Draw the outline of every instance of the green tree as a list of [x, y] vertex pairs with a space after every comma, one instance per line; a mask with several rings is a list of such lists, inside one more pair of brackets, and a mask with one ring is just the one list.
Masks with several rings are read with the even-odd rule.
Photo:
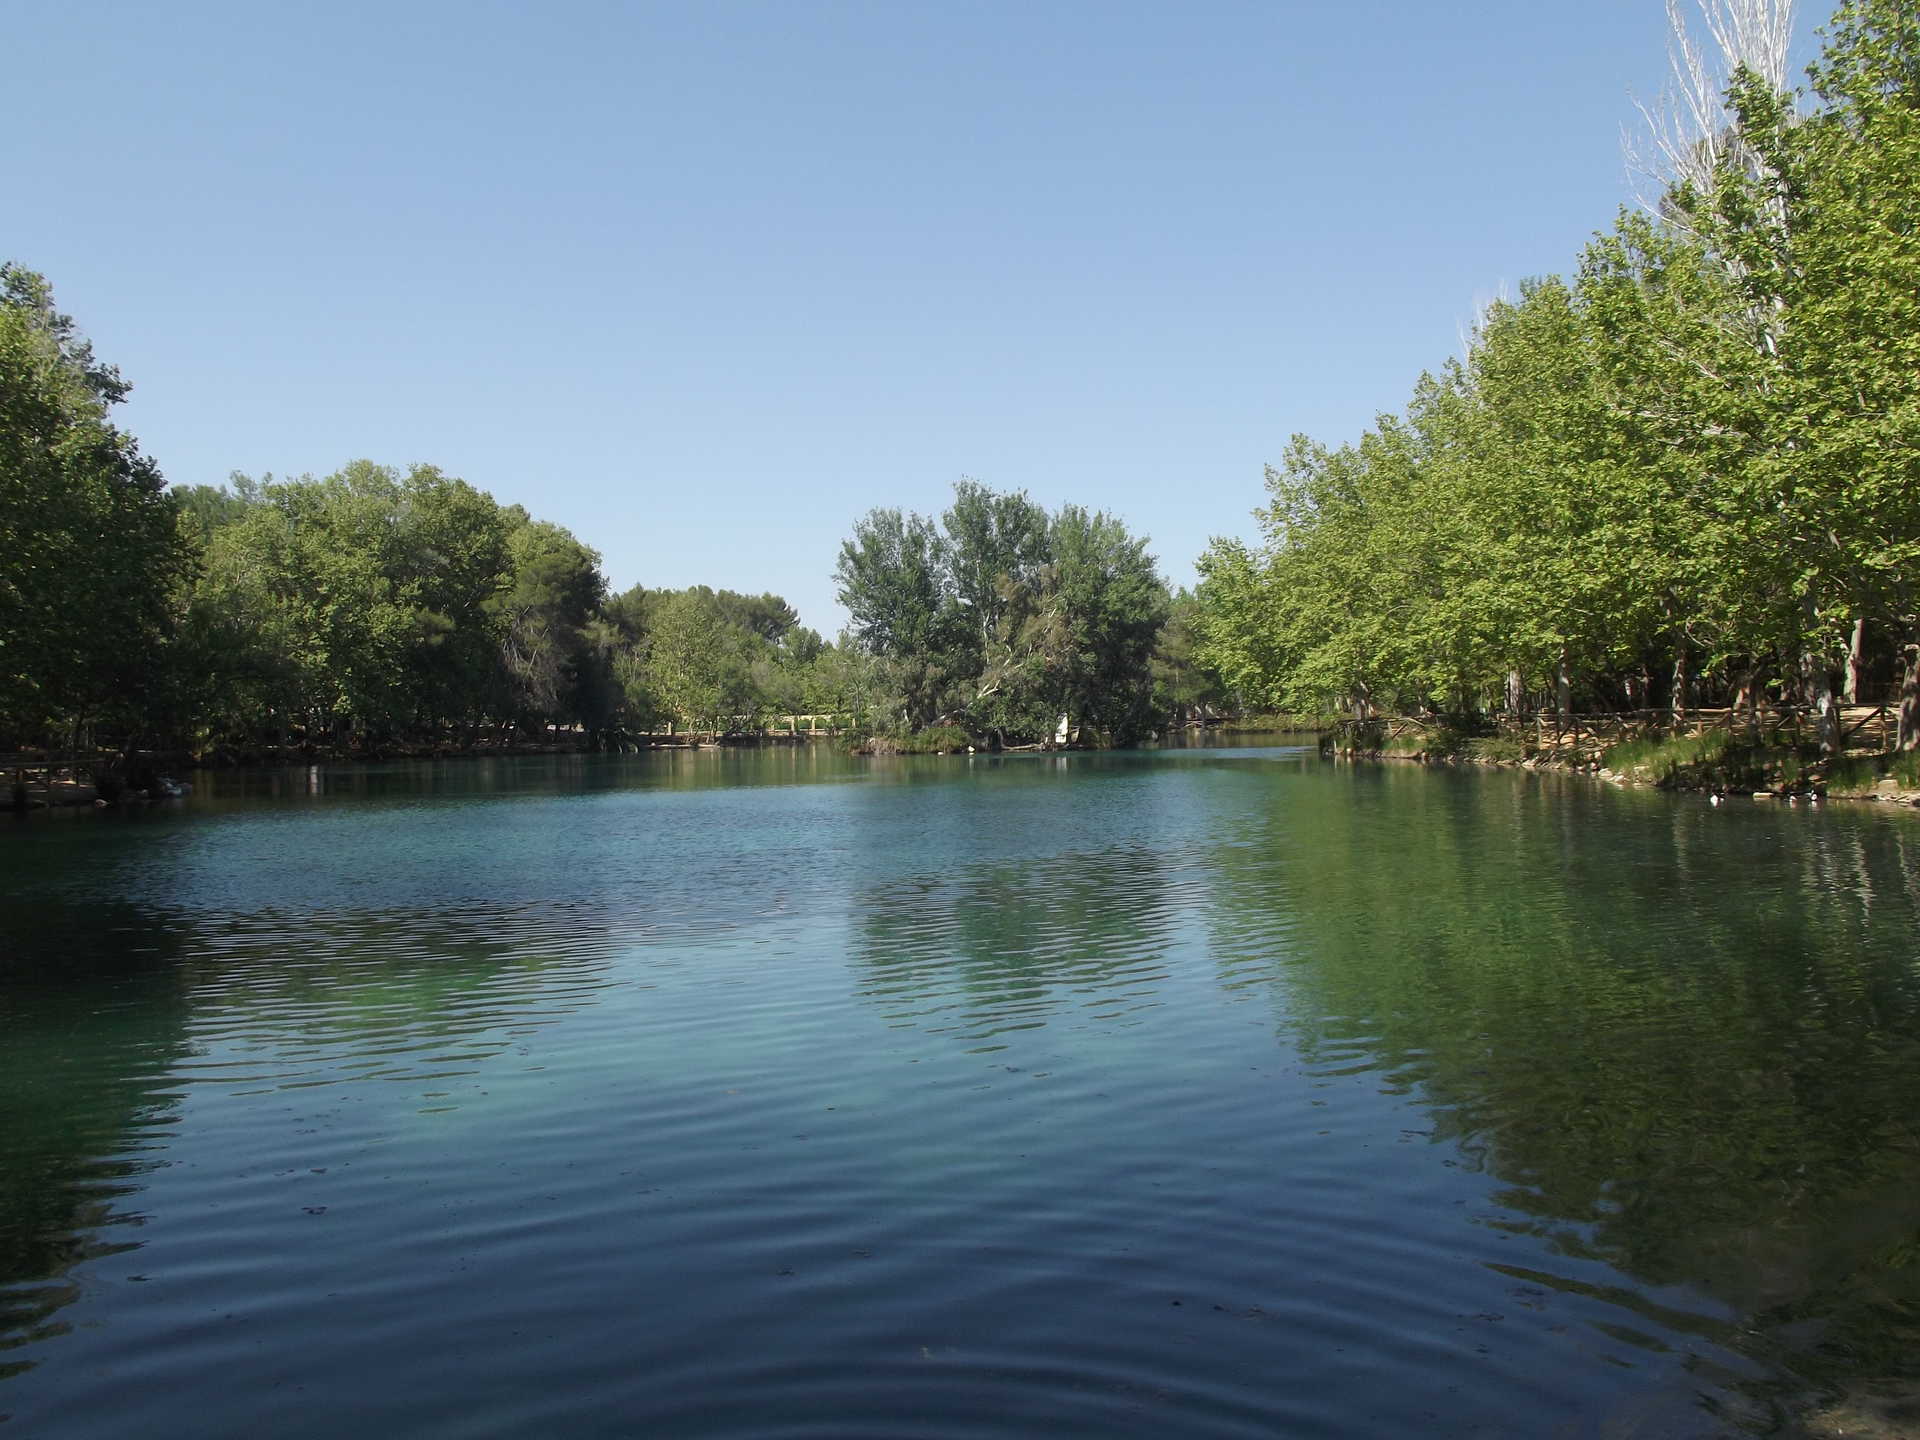
[[868, 653], [884, 664], [903, 725], [919, 729], [940, 715], [954, 674], [965, 669], [965, 622], [947, 576], [948, 546], [932, 521], [894, 509], [876, 509], [857, 525], [853, 537], [843, 543], [834, 575], [838, 598], [851, 617], [851, 635]]
[[607, 718], [606, 675], [593, 673], [598, 653], [587, 631], [606, 598], [606, 585], [599, 568], [599, 556], [559, 525], [530, 519], [520, 506], [511, 506], [501, 513], [508, 527], [506, 547], [511, 582], [495, 598], [501, 635], [500, 652], [511, 712], [538, 726], [582, 720], [596, 728]]
[[684, 724], [725, 733], [734, 730], [742, 720], [758, 721], [770, 707], [755, 685], [755, 662], [772, 651], [764, 636], [741, 622], [740, 608], [720, 593], [703, 586], [666, 594], [659, 599], [651, 617], [647, 668], [652, 691], [665, 711]]
[[1134, 537], [1115, 516], [1067, 504], [1052, 521], [1049, 539], [1053, 556], [1051, 584], [1034, 622], [1047, 661], [1041, 683], [1043, 693], [1070, 725], [1086, 725], [1105, 732], [1118, 743], [1130, 744], [1153, 728], [1151, 657], [1168, 613], [1168, 592], [1142, 537]]
[[146, 696], [157, 687], [175, 617], [172, 604], [188, 555], [173, 503], [154, 464], [107, 417], [130, 389], [113, 367], [99, 363], [69, 317], [57, 312], [48, 282], [32, 271], [0, 264], [0, 731], [26, 742], [48, 739], [94, 722], [138, 730]]

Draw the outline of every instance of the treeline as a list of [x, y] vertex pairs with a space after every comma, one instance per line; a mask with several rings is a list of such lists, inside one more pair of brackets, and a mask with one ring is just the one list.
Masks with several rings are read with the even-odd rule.
[[360, 460], [325, 478], [234, 477], [228, 485], [167, 489], [155, 465], [108, 418], [129, 387], [98, 361], [37, 274], [0, 267], [0, 750], [75, 745], [241, 752], [291, 745], [370, 749], [413, 743], [512, 743], [577, 730], [616, 746], [665, 724], [720, 733], [755, 730], [785, 714], [832, 715], [843, 725], [906, 735], [940, 721], [959, 739], [990, 744], [1054, 740], [1061, 730], [1124, 742], [1215, 696], [1192, 656], [1191, 597], [1170, 597], [1141, 541], [1110, 516], [1068, 507], [1052, 516], [1028, 500], [964, 482], [943, 523], [875, 511], [843, 549], [838, 577], [855, 626], [835, 645], [804, 626], [783, 598], [703, 588], [610, 592], [595, 552], [571, 533], [424, 464], [403, 471]]
[[670, 723], [726, 733], [783, 713], [841, 713], [857, 723], [867, 709], [870, 664], [862, 654], [823, 642], [780, 597], [700, 588], [609, 593], [596, 553], [568, 532], [423, 464], [403, 472], [359, 460], [322, 479], [235, 478], [229, 486], [168, 490], [153, 462], [108, 417], [129, 388], [112, 367], [100, 364], [38, 274], [0, 266], [0, 750], [75, 744], [241, 750], [279, 745], [377, 746], [391, 742], [529, 739], [563, 726], [613, 737]]
[[334, 741], [444, 735], [512, 739], [575, 726], [599, 733], [647, 730], [666, 722], [723, 732], [758, 724], [771, 713], [845, 709], [852, 690], [833, 653], [780, 597], [696, 588], [608, 593], [596, 553], [567, 531], [423, 465], [401, 472], [360, 460], [323, 479], [235, 480], [229, 488], [194, 487], [178, 492], [194, 562], [175, 641], [190, 707], [173, 728], [202, 738], [300, 736]]
[[1900, 747], [1920, 746], [1920, 12], [1893, 0], [1852, 0], [1833, 17], [1807, 93], [1789, 96], [1746, 63], [1732, 64], [1723, 125], [1678, 148], [1655, 214], [1626, 213], [1588, 245], [1571, 277], [1539, 280], [1487, 312], [1465, 357], [1422, 379], [1404, 413], [1384, 416], [1358, 443], [1331, 448], [1298, 436], [1269, 477], [1258, 545], [1217, 541], [1202, 560], [1201, 653], [1254, 701], [1291, 709], [1436, 709], [1459, 714], [1786, 702], [1812, 711], [1824, 746], [1838, 743], [1837, 700], [1901, 698]]
[[1112, 515], [1068, 504], [1052, 514], [1022, 493], [1000, 493], [971, 480], [958, 483], [953, 504], [938, 520], [890, 508], [872, 511], [843, 545], [835, 574], [839, 598], [851, 616], [850, 641], [872, 664], [873, 694], [889, 728], [905, 734], [937, 725], [989, 745], [1056, 742], [1075, 737], [1127, 745], [1217, 697], [1217, 681], [1193, 658], [1191, 636], [1193, 599], [1171, 594], [1145, 544]]

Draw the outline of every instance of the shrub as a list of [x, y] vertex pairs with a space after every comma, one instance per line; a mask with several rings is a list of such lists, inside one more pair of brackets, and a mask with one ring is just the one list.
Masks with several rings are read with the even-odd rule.
[[972, 744], [972, 737], [963, 727], [951, 724], [943, 724], [925, 728], [908, 737], [911, 753], [946, 753], [965, 752]]

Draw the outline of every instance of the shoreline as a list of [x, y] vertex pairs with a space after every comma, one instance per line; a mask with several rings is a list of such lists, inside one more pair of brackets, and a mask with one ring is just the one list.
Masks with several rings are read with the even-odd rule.
[[[1854, 801], [1920, 809], [1920, 789], [1905, 787], [1892, 778], [1879, 779], [1871, 789], [1833, 788], [1809, 769], [1803, 783], [1794, 783], [1782, 775], [1770, 784], [1752, 785], [1716, 777], [1714, 772], [1680, 774], [1679, 770], [1661, 778], [1649, 764], [1616, 769], [1597, 761], [1529, 757], [1524, 759], [1491, 758], [1459, 753], [1432, 753], [1332, 747], [1323, 735], [1321, 753], [1338, 761], [1367, 761], [1412, 763], [1428, 766], [1467, 767], [1582, 776], [1622, 789], [1658, 790], [1676, 794], [1704, 794], [1714, 803], [1739, 796], [1759, 802], [1783, 800], [1791, 805], [1799, 802]], [[1888, 760], [1888, 755], [1836, 757], [1841, 760], [1874, 761]]]

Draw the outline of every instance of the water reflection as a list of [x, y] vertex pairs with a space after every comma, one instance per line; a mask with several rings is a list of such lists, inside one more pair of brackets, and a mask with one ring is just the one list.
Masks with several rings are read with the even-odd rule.
[[[328, 845], [324, 834], [272, 825], [171, 828], [148, 817], [101, 828], [65, 825], [44, 829], [10, 858], [15, 891], [0, 932], [0, 1311], [0, 1379], [33, 1368], [41, 1345], [68, 1333], [58, 1313], [81, 1297], [76, 1267], [140, 1247], [155, 1173], [176, 1162], [176, 1130], [253, 1096], [307, 1096], [335, 1088], [378, 1094], [379, 1127], [397, 1110], [447, 1115], [480, 1090], [488, 1070], [515, 1064], [534, 1035], [595, 1005], [614, 955], [636, 939], [632, 908], [553, 886], [563, 871], [514, 861], [523, 888], [505, 901], [434, 907], [449, 882], [425, 815], [384, 829], [357, 831], [357, 845]], [[269, 1108], [246, 1145], [286, 1133], [287, 1115]]]
[[[1920, 907], [1911, 816], [1709, 807], [1527, 776], [1323, 766], [1308, 755], [1234, 752], [858, 761], [816, 748], [336, 771], [250, 777], [127, 823], [20, 826], [7, 857], [0, 1056], [0, 1364], [18, 1367], [0, 1410], [105, 1437], [143, 1396], [196, 1393], [219, 1433], [385, 1431], [472, 1434], [479, 1390], [495, 1429], [763, 1434], [1036, 1431], [1086, 1434], [1717, 1433], [1703, 1416], [1774, 1356], [1821, 1343], [1856, 1374], [1908, 1364], [1920, 1196]], [[277, 1379], [301, 1379], [327, 1406], [286, 1413]]]
[[1344, 785], [1298, 792], [1266, 844], [1221, 844], [1212, 856], [1215, 947], [1223, 986], [1271, 985], [1282, 1034], [1325, 1075], [1371, 1073], [1382, 1088], [1416, 1095], [1433, 1115], [1433, 1140], [1501, 1180], [1500, 1205], [1568, 1259], [1598, 1261], [1652, 1285], [1693, 1287], [1776, 1337], [1815, 1318], [1832, 1325], [1831, 1344], [1855, 1349], [1872, 1336], [1885, 1364], [1914, 1365], [1920, 1306], [1920, 966], [1915, 965], [1912, 829], [1871, 814], [1732, 815], [1659, 797], [1573, 791], [1552, 783], [1360, 769]]
[[749, 785], [790, 785], [849, 779], [863, 773], [863, 763], [826, 741], [742, 747], [670, 747], [633, 755], [527, 755], [439, 760], [401, 760], [366, 764], [336, 763], [194, 772], [194, 796], [179, 808], [200, 814], [257, 808], [261, 802], [321, 804], [386, 800], [396, 802], [529, 795], [597, 794], [642, 789], [685, 791]]
[[186, 1052], [184, 984], [174, 964], [184, 940], [177, 918], [105, 902], [88, 908], [47, 905], [10, 910], [0, 942], [8, 959], [0, 986], [0, 1112], [5, 1118], [5, 1159], [0, 1161], [0, 1378], [30, 1367], [19, 1352], [26, 1343], [64, 1333], [56, 1313], [79, 1295], [70, 1272], [82, 1262], [135, 1245], [141, 1177], [162, 1161], [168, 1127], [177, 1119], [178, 1088], [167, 1071]]
[[1007, 1032], [1040, 1027], [1063, 1010], [1076, 1010], [1099, 1022], [1132, 1023], [1158, 1003], [1159, 988], [1168, 980], [1166, 957], [1180, 901], [1167, 857], [1152, 851], [1126, 850], [1059, 856], [1048, 860], [978, 864], [952, 873], [901, 877], [865, 890], [856, 905], [861, 945], [862, 994], [879, 1004], [887, 1021], [976, 1042], [982, 1051], [999, 1050]]

